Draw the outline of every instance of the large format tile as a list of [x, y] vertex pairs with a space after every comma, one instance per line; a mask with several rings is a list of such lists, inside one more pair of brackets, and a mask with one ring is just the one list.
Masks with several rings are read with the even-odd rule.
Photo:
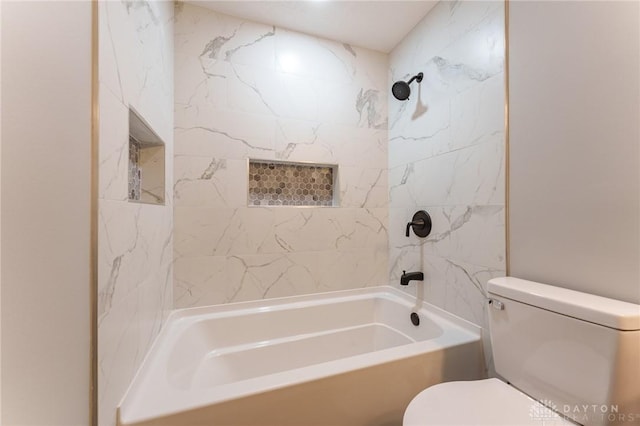
[[[173, 98], [173, 6], [170, 2], [99, 2], [100, 141], [99, 152], [98, 270], [98, 401], [99, 423], [104, 426], [115, 425], [116, 408], [150, 345], [162, 326], [172, 305], [173, 277]], [[128, 129], [129, 107], [133, 109], [147, 121], [165, 144], [165, 205], [151, 205], [128, 202]]]
[[504, 140], [499, 134], [487, 142], [393, 168], [389, 172], [390, 199], [392, 206], [404, 206], [421, 205], [425, 206], [442, 205], [488, 204], [493, 205], [504, 204]]
[[[423, 82], [411, 84], [412, 96], [405, 102], [389, 99], [389, 283], [397, 287], [403, 270], [425, 272], [425, 282], [413, 282], [403, 289], [483, 327], [486, 331], [484, 341], [486, 354], [490, 354], [486, 316], [486, 293], [484, 287], [488, 279], [505, 274], [505, 222], [504, 45], [504, 5], [499, 2], [439, 2], [390, 54], [389, 85], [400, 79], [406, 80], [418, 72], [424, 72]], [[433, 223], [432, 233], [426, 238], [404, 237], [404, 231], [414, 212], [423, 209], [430, 213]], [[491, 358], [487, 356], [487, 370], [492, 371]]]
[[[387, 275], [387, 77], [388, 57], [384, 54], [308, 35], [240, 20], [188, 4], [179, 4], [176, 16], [175, 188], [175, 305], [181, 307], [309, 293], [385, 283]], [[335, 188], [337, 206], [320, 208], [278, 207], [251, 207], [247, 205], [247, 163], [249, 159], [325, 164], [338, 167]]]
[[128, 199], [128, 161], [129, 139], [128, 118], [129, 110], [104, 84], [100, 84], [100, 96], [101, 104], [99, 127], [99, 197], [103, 199], [118, 200], [122, 201]]
[[[248, 194], [247, 179], [247, 160], [220, 159], [215, 157], [177, 156], [174, 159], [175, 180], [174, 189], [176, 206], [228, 207], [237, 207], [246, 206]], [[232, 187], [228, 182], [234, 182]]]

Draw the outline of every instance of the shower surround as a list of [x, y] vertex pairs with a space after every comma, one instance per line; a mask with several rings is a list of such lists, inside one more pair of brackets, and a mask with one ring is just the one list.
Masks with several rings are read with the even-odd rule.
[[[171, 309], [390, 284], [397, 287], [402, 269], [425, 272], [425, 284], [412, 282], [409, 288], [427, 301], [485, 327], [484, 283], [490, 278], [504, 274], [504, 11], [502, 2], [440, 2], [389, 55], [270, 26], [238, 19], [184, 3], [152, 2], [100, 2], [100, 82], [99, 395], [100, 425], [114, 425], [115, 407]], [[248, 159], [337, 166], [337, 207], [248, 207]], [[127, 203], [127, 118], [130, 105], [145, 118], [167, 145], [165, 206]], [[432, 215], [433, 229], [427, 240], [404, 236], [405, 227], [415, 211], [425, 209]], [[419, 72], [425, 73], [421, 84], [412, 83], [410, 100], [387, 99], [393, 81], [408, 79]]]
[[[389, 223], [391, 231], [389, 235], [390, 285], [398, 283], [403, 270], [425, 272], [424, 284], [411, 283], [406, 291], [423, 290], [425, 300], [485, 328], [488, 337], [486, 314], [486, 282], [491, 278], [505, 275], [505, 171], [504, 164], [505, 128], [504, 105], [505, 98], [504, 61], [504, 2], [486, 2], [456, 1], [438, 3], [390, 54], [391, 77], [388, 87], [395, 81], [405, 80], [419, 72], [425, 73], [421, 84], [412, 83], [410, 100], [401, 101], [391, 98], [389, 102]], [[412, 234], [407, 239], [402, 231], [416, 210], [427, 210], [433, 219], [433, 230], [427, 238], [421, 239]], [[485, 354], [490, 357], [489, 340], [485, 339]]]
[[[98, 423], [102, 426], [115, 425], [116, 407], [172, 307], [172, 240], [173, 218], [172, 200], [173, 98], [173, 5], [169, 2], [122, 2], [100, 1], [99, 6], [99, 100], [100, 119], [99, 138], [98, 304]], [[129, 115], [130, 106], [143, 117], [165, 143], [166, 160], [165, 167], [166, 175], [164, 205], [145, 204], [128, 201]]]
[[[388, 247], [387, 226], [388, 189], [387, 178], [387, 83], [388, 57], [384, 54], [275, 27], [238, 19], [189, 4], [177, 3], [175, 30], [175, 172], [174, 308], [180, 308], [387, 284]], [[248, 207], [248, 159], [314, 163], [338, 166], [339, 207]]]

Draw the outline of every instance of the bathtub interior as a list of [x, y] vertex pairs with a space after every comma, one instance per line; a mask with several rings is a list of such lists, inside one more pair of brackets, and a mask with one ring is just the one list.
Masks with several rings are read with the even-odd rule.
[[184, 330], [169, 350], [167, 369], [167, 377], [169, 385], [182, 389], [210, 387], [349, 357], [435, 338], [443, 334], [443, 328], [427, 316], [418, 328], [409, 323], [409, 307], [401, 305], [382, 294], [374, 298], [369, 297], [358, 300], [329, 301], [311, 306], [301, 303], [276, 306], [271, 309], [242, 309], [232, 315], [213, 314], [196, 321]]
[[[132, 384], [119, 409], [119, 418], [140, 419], [229, 400], [321, 378], [471, 342], [480, 342], [480, 333], [477, 327], [428, 304], [417, 304], [414, 298], [390, 287], [373, 288], [323, 294], [182, 310], [174, 312], [158, 337]], [[418, 328], [411, 323], [409, 316], [413, 310], [419, 313], [421, 322]]]

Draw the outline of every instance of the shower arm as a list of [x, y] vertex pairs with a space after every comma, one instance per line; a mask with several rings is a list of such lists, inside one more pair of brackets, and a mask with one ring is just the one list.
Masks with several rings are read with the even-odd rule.
[[419, 84], [422, 81], [423, 77], [423, 73], [421, 72], [411, 78], [407, 83], [407, 84], [411, 84], [415, 79]]

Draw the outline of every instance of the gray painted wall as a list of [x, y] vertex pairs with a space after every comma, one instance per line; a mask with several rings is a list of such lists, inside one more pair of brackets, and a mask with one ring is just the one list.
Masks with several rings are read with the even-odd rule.
[[2, 221], [2, 415], [0, 421], [3, 425], [85, 425], [89, 423], [90, 339], [89, 305], [90, 301], [89, 251], [90, 246], [91, 50], [91, 2], [2, 2], [2, 37]]
[[639, 154], [640, 132], [640, 2], [510, 2], [509, 30], [510, 38], [510, 274], [514, 276], [640, 304], [640, 163]]

